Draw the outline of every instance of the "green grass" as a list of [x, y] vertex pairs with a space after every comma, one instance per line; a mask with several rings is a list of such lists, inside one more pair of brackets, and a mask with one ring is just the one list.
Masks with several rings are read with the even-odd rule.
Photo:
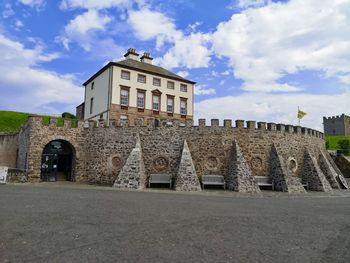
[[326, 141], [328, 141], [329, 145], [329, 150], [335, 150], [339, 149], [338, 141], [339, 142], [341, 140], [345, 140], [343, 139], [350, 140], [350, 136], [326, 136]]
[[0, 111], [0, 132], [16, 132], [20, 130], [21, 125], [26, 123], [30, 114], [26, 113], [17, 112], [9, 111]]

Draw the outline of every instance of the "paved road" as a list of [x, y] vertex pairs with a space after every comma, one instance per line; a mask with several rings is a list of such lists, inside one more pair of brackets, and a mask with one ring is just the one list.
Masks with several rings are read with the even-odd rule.
[[109, 190], [93, 187], [53, 187], [49, 185], [22, 185], [1, 185], [0, 190], [0, 262], [185, 262], [350, 262], [350, 195], [334, 196], [305, 196], [299, 197], [284, 195], [273, 197], [251, 197], [186, 194], [179, 194], [166, 192], [148, 192]]

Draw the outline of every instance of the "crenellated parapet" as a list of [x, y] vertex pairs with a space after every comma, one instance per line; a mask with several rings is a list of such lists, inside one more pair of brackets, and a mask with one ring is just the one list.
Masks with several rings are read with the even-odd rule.
[[[312, 176], [317, 175], [323, 180], [319, 171], [321, 169], [325, 175], [326, 180], [333, 180], [335, 175], [329, 164], [320, 153], [326, 152], [323, 133], [309, 128], [278, 123], [249, 120], [236, 120], [226, 119], [222, 121], [218, 119], [212, 119], [208, 122], [204, 119], [199, 119], [198, 124], [194, 125], [193, 121], [165, 120], [150, 120], [146, 122], [138, 121], [131, 123], [112, 120], [107, 123], [106, 120], [78, 122], [74, 124], [69, 120], [32, 116], [26, 126], [26, 136], [22, 140], [28, 144], [22, 147], [23, 162], [27, 159], [27, 165], [31, 182], [40, 180], [40, 169], [43, 150], [51, 141], [58, 140], [68, 142], [74, 150], [74, 168], [75, 180], [93, 183], [113, 185], [117, 181], [118, 187], [126, 187], [137, 188], [144, 185], [151, 174], [167, 174], [172, 176], [174, 185], [178, 185], [186, 180], [192, 184], [180, 189], [194, 189], [198, 186], [197, 177], [199, 182], [204, 175], [218, 175], [223, 177], [229, 189], [245, 192], [259, 192], [253, 177], [258, 176], [273, 177], [276, 190], [287, 191], [291, 193], [302, 192], [301, 186], [306, 181], [311, 181]], [[305, 158], [305, 150], [309, 150], [316, 172], [303, 178], [306, 173], [303, 169], [305, 161], [312, 160]], [[181, 173], [179, 171], [182, 158], [183, 159]], [[273, 147], [275, 154], [270, 154]], [[186, 177], [188, 172], [193, 177]], [[135, 137], [138, 142], [135, 148]], [[275, 173], [270, 172], [273, 168]]]

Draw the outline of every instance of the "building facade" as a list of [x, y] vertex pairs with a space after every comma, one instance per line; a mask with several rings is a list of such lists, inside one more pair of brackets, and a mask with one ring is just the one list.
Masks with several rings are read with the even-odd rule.
[[350, 116], [348, 116], [344, 114], [340, 115], [342, 116], [324, 117], [323, 118], [324, 130], [324, 134], [327, 136], [350, 136]]
[[85, 89], [85, 97], [83, 106], [79, 105], [77, 108], [81, 113], [82, 107], [84, 112], [83, 120], [98, 120], [102, 119], [109, 122], [114, 120], [121, 123], [126, 122], [133, 124], [136, 122], [145, 123], [149, 120], [155, 120], [174, 119], [184, 121], [193, 119], [193, 102], [194, 86], [195, 82], [188, 80], [165, 69], [151, 64], [153, 63], [149, 53], [144, 53], [139, 60], [139, 55], [135, 49], [128, 49], [124, 60], [117, 62], [110, 62], [84, 83]]

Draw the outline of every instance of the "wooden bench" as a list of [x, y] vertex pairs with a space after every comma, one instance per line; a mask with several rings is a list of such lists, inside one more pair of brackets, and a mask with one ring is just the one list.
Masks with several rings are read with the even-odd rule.
[[205, 185], [221, 185], [225, 190], [225, 183], [224, 176], [220, 175], [203, 175], [201, 179], [202, 187], [204, 190]]
[[172, 188], [172, 176], [168, 174], [151, 174], [148, 181], [148, 186], [150, 189], [151, 185], [152, 184], [169, 184], [169, 188]]
[[271, 187], [274, 192], [274, 185], [273, 181], [270, 177], [266, 176], [254, 176], [255, 179], [259, 187]]

